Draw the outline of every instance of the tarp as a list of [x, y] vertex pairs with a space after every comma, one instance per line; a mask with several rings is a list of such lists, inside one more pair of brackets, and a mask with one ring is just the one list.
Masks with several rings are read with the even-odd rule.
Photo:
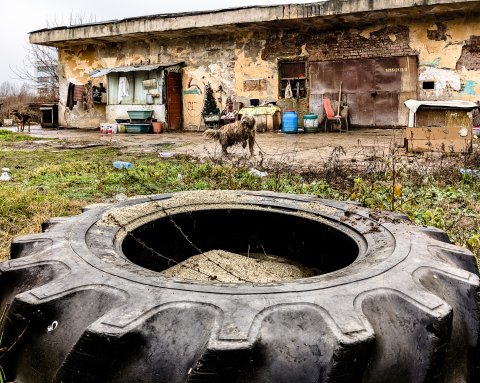
[[150, 71], [155, 70], [160, 68], [164, 68], [173, 66], [183, 64], [183, 62], [174, 62], [170, 63], [165, 63], [148, 65], [128, 66], [119, 67], [111, 68], [106, 68], [94, 71], [90, 73], [90, 77], [93, 78], [104, 76], [110, 73], [123, 73], [139, 71]]
[[410, 110], [408, 127], [415, 127], [415, 114], [421, 106], [441, 108], [464, 109], [473, 109], [477, 107], [477, 104], [473, 102], [460, 100], [442, 101], [422, 101], [410, 99], [404, 102], [405, 106]]

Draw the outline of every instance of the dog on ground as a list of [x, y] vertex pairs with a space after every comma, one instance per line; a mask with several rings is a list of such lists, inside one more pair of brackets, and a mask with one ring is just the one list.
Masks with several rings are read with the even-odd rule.
[[219, 129], [207, 129], [204, 133], [205, 136], [211, 139], [216, 140], [219, 142], [222, 148], [222, 155], [228, 155], [227, 148], [236, 144], [242, 144], [243, 148], [245, 149], [248, 142], [251, 157], [254, 155], [254, 148], [256, 129], [256, 122], [253, 116], [244, 116], [241, 120], [224, 126]]
[[15, 116], [16, 122], [16, 130], [19, 132], [24, 132], [25, 129], [25, 125], [29, 124], [28, 125], [28, 131], [30, 134], [30, 122], [35, 118], [34, 113], [33, 113], [29, 111], [17, 110], [13, 110], [13, 115]]

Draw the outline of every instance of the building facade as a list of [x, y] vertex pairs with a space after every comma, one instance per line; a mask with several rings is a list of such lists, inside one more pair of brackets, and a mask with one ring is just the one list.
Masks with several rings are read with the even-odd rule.
[[[406, 99], [435, 100], [460, 99], [474, 101], [480, 98], [480, 1], [408, 0], [331, 0], [310, 4], [244, 8], [170, 15], [156, 15], [95, 24], [35, 31], [30, 34], [31, 43], [57, 47], [59, 51], [60, 107], [61, 124], [91, 129], [102, 122], [112, 122], [117, 118], [127, 118], [126, 110], [154, 110], [156, 119], [166, 122], [171, 129], [197, 129], [203, 125], [202, 113], [206, 84], [213, 87], [219, 107], [225, 108], [227, 99], [247, 102], [251, 99], [278, 103], [283, 109], [296, 110], [301, 115], [308, 112], [323, 114], [324, 98], [339, 99], [348, 106], [350, 121], [354, 126], [407, 126], [408, 112], [403, 104]], [[95, 86], [100, 84], [107, 89], [108, 97], [87, 110], [78, 105], [66, 112], [65, 102], [69, 83], [80, 85], [89, 82]]]

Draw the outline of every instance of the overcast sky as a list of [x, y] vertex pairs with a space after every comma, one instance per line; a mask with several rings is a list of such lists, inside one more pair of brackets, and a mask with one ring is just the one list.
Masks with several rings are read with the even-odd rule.
[[308, 3], [315, 2], [315, 0], [251, 0], [243, 1], [231, 0], [227, 1], [213, 0], [193, 0], [175, 1], [153, 0], [127, 1], [122, 0], [2, 0], [2, 19], [0, 23], [0, 83], [4, 81], [16, 81], [10, 67], [21, 67], [28, 45], [28, 32], [45, 28], [49, 22], [68, 26], [70, 15], [80, 16], [84, 19], [95, 19], [99, 21], [128, 18], [127, 17], [200, 10], [217, 9], [231, 7], [254, 5], [267, 5], [297, 3]]

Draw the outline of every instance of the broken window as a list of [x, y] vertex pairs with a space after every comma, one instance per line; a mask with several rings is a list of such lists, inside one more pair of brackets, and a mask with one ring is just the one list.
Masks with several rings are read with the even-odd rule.
[[289, 91], [286, 90], [290, 88], [292, 92], [292, 98], [307, 98], [307, 84], [306, 80], [307, 76], [307, 65], [306, 61], [297, 61], [293, 62], [279, 62], [280, 91], [279, 98], [285, 98], [286, 91], [288, 96]]
[[[155, 104], [161, 104], [163, 103], [161, 95], [163, 94], [163, 83], [160, 79], [162, 70], [154, 70], [150, 71], [118, 72], [112, 72], [108, 74], [108, 105], [115, 105], [121, 104], [128, 105], [138, 105], [147, 104], [147, 94], [151, 94], [155, 96], [154, 100]], [[153, 80], [157, 80], [157, 89], [145, 89], [143, 82], [146, 80]], [[123, 97], [120, 97], [120, 86], [122, 86], [122, 93]], [[125, 82], [129, 85], [125, 88]]]

